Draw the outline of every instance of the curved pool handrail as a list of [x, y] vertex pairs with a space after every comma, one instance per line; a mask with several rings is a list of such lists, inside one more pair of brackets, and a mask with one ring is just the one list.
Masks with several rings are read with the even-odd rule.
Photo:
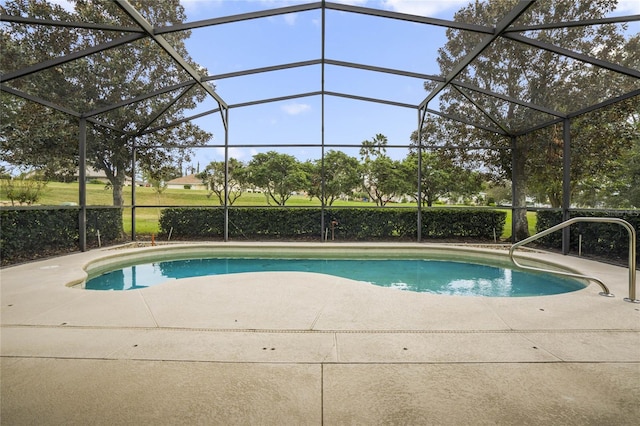
[[593, 281], [600, 285], [603, 291], [599, 295], [610, 297], [614, 296], [609, 290], [607, 286], [598, 278], [581, 274], [561, 271], [557, 271], [541, 268], [522, 265], [514, 259], [514, 252], [516, 248], [538, 239], [551, 233], [579, 222], [591, 222], [618, 223], [627, 229], [629, 236], [629, 297], [623, 300], [634, 303], [640, 303], [640, 300], [636, 299], [636, 235], [635, 230], [629, 222], [619, 218], [595, 217], [575, 217], [567, 220], [512, 245], [509, 251], [509, 256], [513, 264], [520, 268], [528, 270], [546, 272], [566, 276], [585, 279]]

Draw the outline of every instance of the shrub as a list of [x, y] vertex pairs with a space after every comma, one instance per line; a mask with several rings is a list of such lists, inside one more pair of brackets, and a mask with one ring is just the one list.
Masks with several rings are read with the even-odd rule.
[[[324, 210], [325, 230], [320, 229], [322, 208], [243, 207], [229, 209], [229, 238], [259, 239], [263, 238], [295, 239], [322, 238], [328, 228], [331, 233], [331, 222], [335, 223], [333, 230], [336, 239], [345, 240], [415, 240], [417, 236], [417, 213], [416, 209], [392, 208], [328, 208]], [[456, 238], [493, 239], [495, 235], [501, 235], [504, 227], [506, 216], [505, 212], [481, 209], [469, 209], [443, 208], [422, 210], [422, 234], [424, 238]], [[180, 238], [222, 238], [224, 231], [224, 210], [221, 206], [209, 208], [172, 208], [163, 210], [160, 219], [160, 232]]]
[[[581, 250], [584, 255], [592, 255], [622, 262], [628, 259], [629, 238], [627, 230], [618, 224], [585, 222], [575, 224], [570, 227], [570, 250], [578, 253], [580, 240], [582, 244]], [[583, 210], [575, 210], [570, 212], [570, 217], [613, 217], [622, 219], [628, 222], [638, 231], [640, 225], [640, 211], [620, 211], [598, 212]], [[556, 211], [538, 211], [537, 216], [536, 232], [540, 232], [562, 222], [562, 212]], [[545, 247], [556, 249], [562, 249], [562, 231], [557, 231], [536, 241], [537, 243]]]
[[160, 220], [160, 232], [166, 234], [171, 233], [172, 236], [191, 238], [199, 236], [204, 237], [214, 237], [223, 235], [224, 229], [224, 209], [220, 207], [214, 207], [212, 208], [195, 208], [191, 209], [181, 208], [170, 208], [162, 210]]
[[28, 179], [23, 177], [23, 178], [2, 179], [1, 186], [6, 197], [10, 200], [13, 206], [16, 202], [21, 205], [31, 205], [37, 202], [44, 192], [48, 182], [37, 179]]
[[[3, 265], [21, 260], [31, 260], [61, 251], [70, 251], [79, 249], [79, 208], [65, 209], [57, 209], [50, 208], [31, 210], [26, 209], [0, 210], [0, 218], [2, 225], [0, 232], [0, 254]], [[97, 244], [97, 231], [100, 231], [101, 242], [105, 244], [112, 242], [120, 238], [122, 219], [122, 209], [110, 209], [87, 209], [87, 244]]]

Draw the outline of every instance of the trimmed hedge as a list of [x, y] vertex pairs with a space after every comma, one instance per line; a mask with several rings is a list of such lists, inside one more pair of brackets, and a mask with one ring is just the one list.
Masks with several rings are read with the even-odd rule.
[[[580, 237], [582, 234], [582, 254], [601, 257], [621, 262], [627, 264], [628, 256], [629, 239], [627, 229], [618, 224], [600, 223], [576, 223], [570, 227], [570, 250], [578, 253]], [[570, 217], [613, 217], [622, 219], [630, 223], [637, 231], [640, 227], [640, 211], [595, 212], [586, 210], [575, 210], [570, 212]], [[540, 232], [562, 222], [562, 212], [556, 211], [538, 211], [537, 216], [536, 232]], [[562, 249], [562, 231], [557, 231], [536, 241], [539, 244], [549, 248]], [[635, 259], [638, 263], [638, 254]]]
[[[53, 252], [79, 250], [79, 208], [72, 209], [0, 210], [1, 229], [0, 234], [0, 254], [3, 264], [10, 263], [16, 260], [26, 260], [33, 259], [47, 255]], [[97, 230], [100, 230], [101, 243], [108, 243], [119, 239], [122, 226], [122, 209], [88, 209], [87, 214], [87, 244], [97, 244]]]
[[[260, 239], [322, 239], [322, 231], [320, 227], [322, 210], [318, 208], [295, 208], [267, 207], [263, 208], [229, 208], [229, 238]], [[415, 240], [417, 236], [417, 213], [416, 209], [392, 208], [326, 208], [325, 213], [325, 223], [331, 239], [331, 223], [335, 220], [334, 233], [336, 240]], [[502, 211], [464, 208], [442, 208], [422, 210], [422, 237], [427, 238], [468, 238], [489, 240], [502, 234], [505, 223], [506, 213]], [[222, 238], [224, 230], [224, 209], [219, 207], [210, 208], [172, 208], [163, 210], [160, 219], [161, 233], [178, 238]]]

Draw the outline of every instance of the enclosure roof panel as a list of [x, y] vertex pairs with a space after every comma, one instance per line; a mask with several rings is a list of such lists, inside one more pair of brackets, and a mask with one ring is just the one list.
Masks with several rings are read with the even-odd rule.
[[[408, 13], [389, 10], [381, 2], [375, 8], [337, 2], [289, 1], [286, 6], [266, 8], [262, 2], [234, 2], [232, 15], [216, 16], [215, 9], [191, 21], [168, 22], [164, 17], [139, 9], [126, 0], [118, 0], [109, 7], [109, 15], [94, 13], [79, 14], [56, 6], [54, 15], [18, 13], [13, 7], [2, 7], [2, 38], [4, 47], [0, 79], [3, 92], [79, 117], [88, 117], [117, 129], [117, 114], [141, 114], [140, 128], [121, 128], [123, 132], [147, 132], [218, 112], [224, 123], [224, 110], [311, 96], [335, 97], [424, 110], [440, 116], [501, 134], [516, 135], [637, 95], [640, 88], [640, 38], [634, 30], [640, 22], [640, 15], [594, 17], [579, 8], [574, 16], [566, 17], [560, 3], [525, 1], [496, 2], [502, 8], [490, 16], [473, 12], [474, 3], [450, 15], [425, 16], [426, 4], [416, 4]], [[143, 61], [172, 65], [153, 71], [133, 68], [124, 75], [109, 75], [109, 62], [134, 55]], [[513, 91], [504, 76], [528, 83], [528, 90]], [[180, 109], [183, 116], [175, 124], [164, 119], [163, 113]], [[370, 31], [348, 32], [350, 24]], [[57, 82], [55, 92], [47, 89], [52, 81]], [[412, 46], [411, 54], [398, 46]], [[275, 25], [281, 18], [290, 25]], [[286, 79], [287, 85], [273, 84]]]

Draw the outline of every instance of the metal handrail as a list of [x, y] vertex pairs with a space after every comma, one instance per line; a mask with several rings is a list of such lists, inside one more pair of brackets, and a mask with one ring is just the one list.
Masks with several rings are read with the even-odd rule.
[[594, 281], [600, 285], [603, 291], [599, 295], [610, 297], [614, 296], [600, 279], [590, 276], [574, 273], [561, 271], [557, 271], [541, 268], [522, 265], [515, 260], [514, 255], [514, 251], [518, 247], [538, 239], [551, 233], [579, 222], [591, 222], [618, 223], [627, 229], [629, 236], [629, 297], [623, 300], [634, 303], [640, 303], [640, 300], [636, 299], [636, 232], [632, 225], [628, 222], [619, 218], [597, 217], [575, 217], [567, 220], [521, 241], [514, 243], [509, 250], [509, 256], [513, 264], [522, 269], [545, 272], [577, 278], [581, 278]]

